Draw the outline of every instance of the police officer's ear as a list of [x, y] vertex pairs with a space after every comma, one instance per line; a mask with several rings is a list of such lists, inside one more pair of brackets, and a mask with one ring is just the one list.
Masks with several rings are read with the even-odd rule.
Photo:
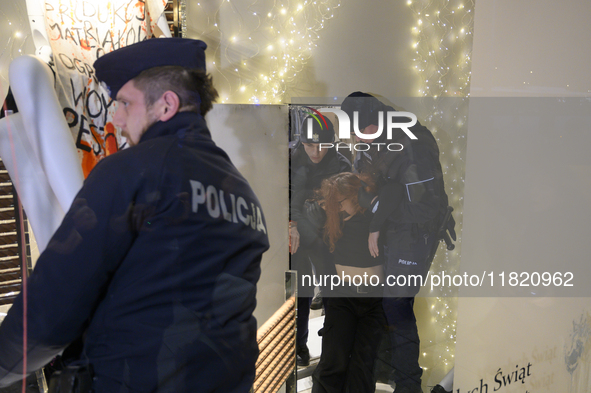
[[158, 120], [165, 122], [172, 118], [175, 114], [179, 112], [180, 106], [180, 100], [177, 94], [169, 90], [164, 93], [158, 101], [160, 101], [160, 111]]

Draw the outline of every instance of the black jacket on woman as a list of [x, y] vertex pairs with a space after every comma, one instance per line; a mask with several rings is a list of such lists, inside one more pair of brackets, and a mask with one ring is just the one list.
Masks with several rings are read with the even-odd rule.
[[300, 242], [301, 246], [308, 247], [318, 243], [318, 241], [322, 242], [322, 228], [318, 228], [310, 223], [305, 216], [305, 201], [314, 198], [314, 191], [320, 187], [323, 180], [341, 172], [350, 172], [352, 168], [350, 161], [344, 156], [333, 148], [329, 150], [320, 163], [314, 164], [309, 158], [304, 149], [304, 146], [300, 144], [292, 153], [291, 166], [291, 220], [297, 222], [298, 230], [300, 234]]

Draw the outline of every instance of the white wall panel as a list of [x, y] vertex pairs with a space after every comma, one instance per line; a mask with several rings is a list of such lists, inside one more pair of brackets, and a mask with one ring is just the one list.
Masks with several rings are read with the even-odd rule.
[[234, 164], [251, 185], [261, 203], [266, 220], [271, 248], [263, 255], [262, 266], [262, 274], [258, 284], [256, 316], [259, 325], [268, 319], [280, 306], [284, 301], [284, 272], [289, 269], [288, 236], [289, 195], [288, 184], [288, 113], [287, 106], [277, 105], [233, 105], [215, 104], [213, 109], [206, 117], [214, 142], [227, 152]]
[[[565, 291], [557, 290], [549, 297], [540, 297], [540, 287], [501, 288], [498, 278], [491, 297], [459, 297], [454, 392], [591, 392], [591, 303], [589, 297], [578, 297], [589, 291], [589, 263], [588, 241], [591, 230], [591, 179], [590, 128], [591, 106], [588, 100], [574, 98], [588, 95], [591, 84], [588, 67], [591, 56], [591, 46], [578, 44], [591, 41], [591, 29], [587, 21], [591, 15], [591, 3], [584, 0], [572, 0], [563, 2], [539, 1], [482, 0], [476, 3], [464, 205], [464, 225], [462, 249], [462, 269], [469, 271], [522, 272], [542, 271], [555, 272], [576, 271], [573, 287]], [[478, 296], [478, 288], [460, 293]], [[571, 97], [564, 100], [539, 97]], [[512, 383], [508, 383], [509, 375], [514, 375]], [[577, 297], [555, 297], [570, 294]]]

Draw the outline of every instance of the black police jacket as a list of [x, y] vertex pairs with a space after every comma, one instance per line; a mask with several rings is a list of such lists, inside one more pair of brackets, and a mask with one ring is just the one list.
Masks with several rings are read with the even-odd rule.
[[[94, 392], [187, 392], [206, 391], [247, 392], [252, 385], [258, 351], [256, 342], [255, 297], [262, 253], [269, 247], [265, 222], [259, 202], [247, 182], [232, 164], [227, 154], [213, 143], [202, 115], [182, 111], [166, 122], [158, 122], [146, 131], [138, 145], [105, 158], [93, 169], [45, 251], [41, 255], [27, 284], [28, 374], [41, 367], [71, 342], [83, 334], [85, 347], [81, 358], [94, 367]], [[0, 327], [0, 384], [5, 385], [22, 377], [23, 293], [21, 293]]]
[[[392, 140], [387, 140], [385, 131], [375, 143], [400, 143], [403, 147], [402, 151], [391, 151], [383, 146], [379, 151], [374, 147], [368, 152], [358, 152], [355, 162], [356, 171], [372, 174], [379, 187], [379, 205], [370, 226], [370, 233], [385, 229], [401, 232], [413, 232], [413, 238], [416, 234], [418, 226], [420, 231], [432, 233], [437, 230], [438, 224], [445, 214], [448, 203], [448, 198], [445, 190], [441, 165], [439, 161], [439, 149], [435, 139], [428, 129], [418, 123], [409, 129], [418, 139], [410, 139], [402, 130], [394, 130]], [[384, 112], [395, 110], [390, 107], [386, 107]]]

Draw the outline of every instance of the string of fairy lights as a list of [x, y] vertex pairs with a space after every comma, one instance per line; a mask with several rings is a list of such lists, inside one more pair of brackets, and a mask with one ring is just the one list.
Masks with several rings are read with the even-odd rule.
[[188, 21], [188, 36], [204, 40], [214, 52], [210, 52], [207, 67], [216, 82], [216, 87], [220, 94], [220, 103], [276, 104], [285, 102], [285, 93], [294, 85], [297, 76], [305, 66], [327, 21], [334, 17], [334, 12], [340, 5], [340, 0], [277, 0], [273, 2], [264, 2], [256, 1], [252, 4], [224, 0], [220, 2], [191, 1], [185, 6], [190, 17]]
[[[416, 20], [412, 29], [414, 57], [413, 67], [419, 77], [419, 85], [416, 90], [419, 96], [423, 98], [423, 106], [426, 113], [425, 124], [433, 133], [441, 149], [440, 157], [450, 204], [455, 209], [454, 215], [458, 237], [454, 251], [447, 251], [441, 246], [431, 268], [433, 274], [458, 272], [460, 262], [465, 161], [468, 107], [471, 70], [471, 58], [474, 6], [474, 0], [408, 0], [407, 4], [414, 13]], [[425, 363], [434, 365], [447, 371], [453, 367], [455, 350], [456, 326], [457, 286], [440, 286], [432, 290], [428, 299], [431, 316], [431, 323], [435, 325], [437, 334], [431, 341], [432, 346], [426, 345], [422, 353]]]

